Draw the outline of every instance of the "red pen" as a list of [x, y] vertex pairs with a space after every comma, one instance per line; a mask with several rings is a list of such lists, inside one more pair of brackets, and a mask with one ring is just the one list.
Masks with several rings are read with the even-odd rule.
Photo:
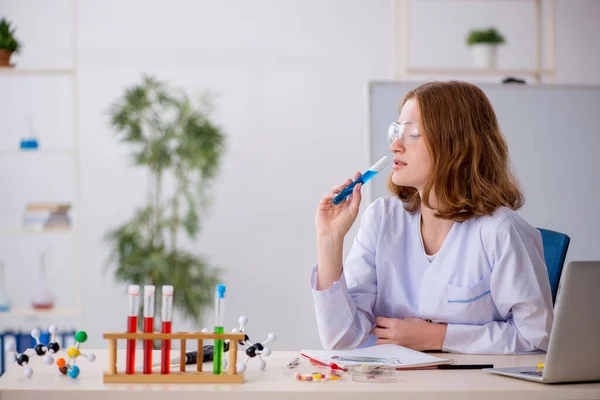
[[333, 370], [340, 370], [344, 371], [347, 370], [334, 363], [326, 363], [309, 357], [303, 354], [300, 354], [303, 356], [309, 359], [309, 360], [312, 365], [329, 368]]

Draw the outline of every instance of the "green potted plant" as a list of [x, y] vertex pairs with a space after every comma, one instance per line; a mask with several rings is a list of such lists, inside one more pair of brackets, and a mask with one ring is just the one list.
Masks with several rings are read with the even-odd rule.
[[471, 48], [473, 60], [476, 67], [481, 68], [496, 68], [497, 52], [497, 47], [500, 45], [505, 43], [505, 37], [493, 27], [489, 27], [488, 29], [474, 29], [469, 32], [466, 38], [467, 45]]
[[3, 17], [0, 21], [0, 67], [8, 67], [12, 66], [10, 63], [10, 59], [13, 53], [18, 53], [23, 45], [19, 42], [14, 35], [16, 29], [12, 27], [10, 22]]
[[[110, 105], [108, 114], [112, 125], [121, 141], [132, 148], [132, 161], [135, 166], [147, 168], [149, 174], [147, 203], [135, 211], [130, 219], [107, 233], [105, 238], [110, 248], [107, 266], [114, 266], [115, 279], [122, 284], [156, 285], [156, 298], [160, 299], [162, 285], [174, 285], [174, 310], [178, 310], [184, 318], [200, 324], [206, 306], [213, 305], [215, 285], [218, 281], [219, 269], [212, 266], [206, 259], [187, 250], [180, 243], [182, 234], [193, 240], [200, 229], [200, 209], [206, 207], [210, 201], [207, 191], [217, 175], [225, 146], [225, 139], [221, 129], [209, 120], [210, 102], [206, 96], [198, 102], [192, 102], [186, 93], [152, 77], [145, 76], [140, 84], [127, 88], [121, 98]], [[155, 321], [160, 317], [160, 303], [157, 303]]]

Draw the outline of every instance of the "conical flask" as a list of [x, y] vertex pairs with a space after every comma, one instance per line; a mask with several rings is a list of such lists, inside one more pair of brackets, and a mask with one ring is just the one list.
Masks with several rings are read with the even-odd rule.
[[8, 294], [7, 289], [7, 285], [5, 269], [5, 265], [3, 260], [0, 260], [0, 312], [6, 312], [10, 311], [11, 305], [11, 300]]
[[35, 287], [32, 298], [32, 307], [37, 310], [48, 310], [54, 307], [55, 300], [55, 296], [50, 290], [47, 285], [46, 279], [45, 262], [45, 252], [40, 253], [40, 261], [38, 268]]
[[33, 118], [29, 115], [26, 119], [25, 128], [22, 136], [20, 142], [20, 149], [25, 151], [30, 150], [35, 150], [39, 148], [39, 143], [33, 122]]

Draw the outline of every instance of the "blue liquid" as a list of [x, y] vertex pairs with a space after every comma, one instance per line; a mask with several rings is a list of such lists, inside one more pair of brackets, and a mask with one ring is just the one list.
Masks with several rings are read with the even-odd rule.
[[352, 194], [353, 189], [358, 183], [365, 184], [374, 177], [377, 173], [376, 171], [368, 170], [358, 178], [354, 181], [333, 199], [333, 204], [339, 204], [343, 201], [350, 195]]
[[20, 148], [24, 150], [27, 150], [38, 149], [39, 145], [37, 140], [35, 139], [25, 139], [20, 142]]
[[377, 173], [377, 172], [369, 170], [367, 170], [361, 177], [363, 182], [362, 182], [363, 184], [367, 182], [373, 178]]

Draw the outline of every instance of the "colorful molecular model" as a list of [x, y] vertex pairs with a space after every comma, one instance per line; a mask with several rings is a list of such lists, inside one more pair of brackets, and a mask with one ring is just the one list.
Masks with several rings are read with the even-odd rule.
[[[277, 339], [275, 333], [269, 333], [266, 341], [261, 343], [259, 342], [252, 344], [247, 334], [245, 334], [244, 341], [238, 341], [239, 345], [246, 348], [245, 352], [247, 356], [243, 363], [238, 363], [236, 366], [238, 372], [245, 372], [247, 362], [252, 358], [258, 357], [260, 361], [259, 365], [261, 369], [266, 369], [266, 362], [261, 356], [268, 357], [273, 353], [270, 348], [263, 346], [269, 342], [273, 342]], [[248, 317], [241, 316], [238, 321], [240, 325], [239, 329], [233, 329], [232, 332], [237, 334], [238, 332], [245, 333], [244, 328], [248, 321]]]
[[85, 354], [80, 351], [80, 345], [87, 340], [87, 333], [84, 331], [78, 331], [75, 335], [74, 340], [75, 338], [76, 344], [74, 347], [70, 347], [66, 350], [68, 358], [66, 361], [64, 358], [58, 358], [56, 363], [59, 368], [60, 373], [64, 375], [66, 374], [70, 377], [74, 379], [78, 377], [80, 370], [76, 364], [76, 360], [79, 356], [83, 356], [85, 358], [90, 362], [95, 362], [95, 356], [93, 353]]
[[[95, 359], [95, 355], [91, 353], [88, 355], [81, 353], [79, 349], [80, 343], [84, 343], [87, 339], [87, 335], [84, 331], [80, 331], [75, 334], [75, 339], [77, 343], [75, 347], [71, 347], [66, 351], [69, 359], [68, 363], [64, 358], [60, 358], [56, 361], [60, 371], [63, 375], [67, 374], [74, 379], [79, 375], [80, 371], [76, 364], [75, 359], [80, 356], [84, 356], [92, 363]], [[49, 330], [51, 338], [47, 345], [43, 345], [39, 340], [41, 333], [38, 329], [32, 330], [31, 335], [36, 341], [36, 345], [34, 349], [36, 356], [44, 356], [44, 364], [51, 365], [55, 362], [51, 354], [56, 354], [60, 351], [64, 351], [56, 341], [56, 335], [59, 329], [54, 325], [50, 325]], [[16, 360], [17, 364], [24, 367], [24, 375], [30, 378], [33, 374], [33, 370], [29, 367], [29, 360], [32, 355], [27, 355], [27, 350], [21, 354], [16, 352], [15, 344], [11, 342], [6, 344], [5, 349], [8, 352], [14, 352], [16, 355]]]

